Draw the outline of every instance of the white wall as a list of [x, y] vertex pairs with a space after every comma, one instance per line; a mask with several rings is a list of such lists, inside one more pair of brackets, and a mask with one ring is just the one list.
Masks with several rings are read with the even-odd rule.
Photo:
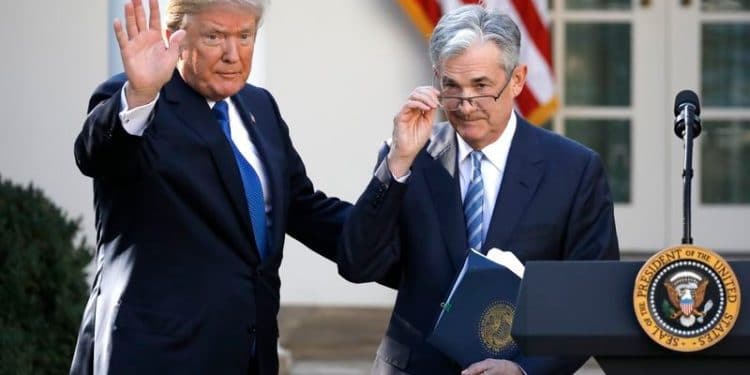
[[[268, 39], [265, 50], [267, 86], [277, 99], [296, 147], [305, 161], [309, 174], [320, 190], [354, 202], [370, 180], [378, 148], [391, 133], [392, 119], [412, 89], [418, 85], [431, 83], [427, 45], [395, 2], [380, 0], [338, 0], [316, 1], [274, 0], [261, 33]], [[334, 264], [323, 259], [294, 241], [289, 241], [285, 250], [285, 257], [282, 267], [282, 303], [304, 303], [392, 305], [395, 293], [377, 284], [356, 285], [348, 283], [338, 276]]]
[[[260, 36], [262, 40], [251, 81], [266, 85], [276, 96], [297, 148], [305, 161], [310, 175], [318, 188], [347, 200], [356, 200], [370, 178], [377, 150], [390, 131], [393, 116], [414, 85], [431, 83], [425, 44], [395, 2], [380, 0], [337, 0], [317, 1], [273, 0]], [[88, 97], [97, 84], [109, 77], [108, 45], [112, 19], [122, 16], [121, 0], [110, 0], [116, 8], [109, 10], [108, 1], [69, 0], [65, 1], [4, 1], [0, 3], [0, 43], [6, 47], [0, 62], [0, 105], [3, 122], [0, 135], [0, 175], [19, 183], [34, 182], [73, 217], [80, 217], [89, 243], [93, 244], [95, 236], [91, 181], [78, 172], [73, 159], [73, 143], [84, 119]], [[282, 303], [357, 305], [391, 305], [394, 292], [378, 285], [353, 285], [339, 278], [334, 265], [290, 239], [287, 244], [282, 271]]]
[[0, 112], [3, 122], [0, 128], [0, 176], [24, 184], [31, 182], [43, 189], [47, 195], [66, 210], [71, 217], [83, 217], [82, 224], [90, 243], [94, 242], [94, 223], [91, 182], [80, 174], [75, 166], [73, 154], [73, 142], [80, 129], [86, 110], [89, 95], [99, 82], [106, 78], [106, 35], [108, 26], [106, 2], [86, 0], [44, 1], [0, 1], [0, 45], [4, 46], [0, 64]]

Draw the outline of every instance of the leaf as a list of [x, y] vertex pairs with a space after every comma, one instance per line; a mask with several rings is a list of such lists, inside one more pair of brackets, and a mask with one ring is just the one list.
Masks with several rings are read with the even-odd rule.
[[668, 316], [672, 316], [676, 311], [676, 309], [666, 300], [662, 300], [662, 306], [661, 304], [662, 313], [663, 315]]

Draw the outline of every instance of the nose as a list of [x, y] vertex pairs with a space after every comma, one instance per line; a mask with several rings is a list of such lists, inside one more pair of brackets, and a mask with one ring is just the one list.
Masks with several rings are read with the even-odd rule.
[[234, 38], [226, 38], [224, 45], [224, 49], [222, 59], [226, 63], [231, 63], [235, 62], [239, 60], [239, 41]]
[[465, 98], [461, 100], [457, 109], [460, 113], [464, 114], [468, 114], [476, 110], [476, 103], [469, 99]]

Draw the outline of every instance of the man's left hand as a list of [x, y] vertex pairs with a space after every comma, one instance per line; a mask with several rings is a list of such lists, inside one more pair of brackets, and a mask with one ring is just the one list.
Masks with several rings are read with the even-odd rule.
[[514, 362], [506, 360], [487, 359], [473, 364], [461, 372], [461, 375], [525, 375], [519, 365]]

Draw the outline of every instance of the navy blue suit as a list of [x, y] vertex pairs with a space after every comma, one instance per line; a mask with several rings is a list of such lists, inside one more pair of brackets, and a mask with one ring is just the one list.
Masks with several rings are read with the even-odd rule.
[[75, 143], [76, 163], [83, 174], [93, 177], [97, 233], [97, 273], [84, 316], [70, 374], [274, 374], [278, 372], [277, 346], [280, 278], [278, 274], [286, 232], [326, 258], [335, 259], [336, 244], [351, 205], [315, 191], [302, 162], [294, 148], [275, 102], [267, 90], [249, 85], [231, 97], [261, 157], [270, 189], [271, 210], [270, 215], [269, 256], [259, 259], [238, 168], [231, 147], [204, 98], [185, 83], [177, 72], [163, 88], [144, 135], [138, 138], [125, 132], [118, 116], [121, 107], [120, 90], [127, 78], [122, 73], [97, 87], [88, 106], [90, 112]]
[[[380, 281], [398, 288], [398, 295], [386, 334], [377, 353], [374, 374], [457, 374], [462, 368], [424, 341], [431, 331], [454, 277], [463, 264], [467, 250], [466, 230], [457, 170], [457, 148], [455, 131], [448, 123], [435, 125], [430, 141], [415, 159], [407, 182], [402, 184], [392, 180], [384, 160], [388, 147], [381, 150], [375, 175], [356, 204], [345, 227], [339, 254], [339, 272], [353, 282]], [[511, 251], [524, 263], [532, 260], [617, 259], [619, 255], [613, 212], [613, 204], [606, 177], [599, 158], [595, 153], [579, 144], [543, 129], [535, 127], [518, 117], [517, 129], [512, 141], [502, 183], [482, 251], [497, 248]], [[521, 356], [515, 359], [529, 375], [573, 373], [586, 358], [533, 358]]]

